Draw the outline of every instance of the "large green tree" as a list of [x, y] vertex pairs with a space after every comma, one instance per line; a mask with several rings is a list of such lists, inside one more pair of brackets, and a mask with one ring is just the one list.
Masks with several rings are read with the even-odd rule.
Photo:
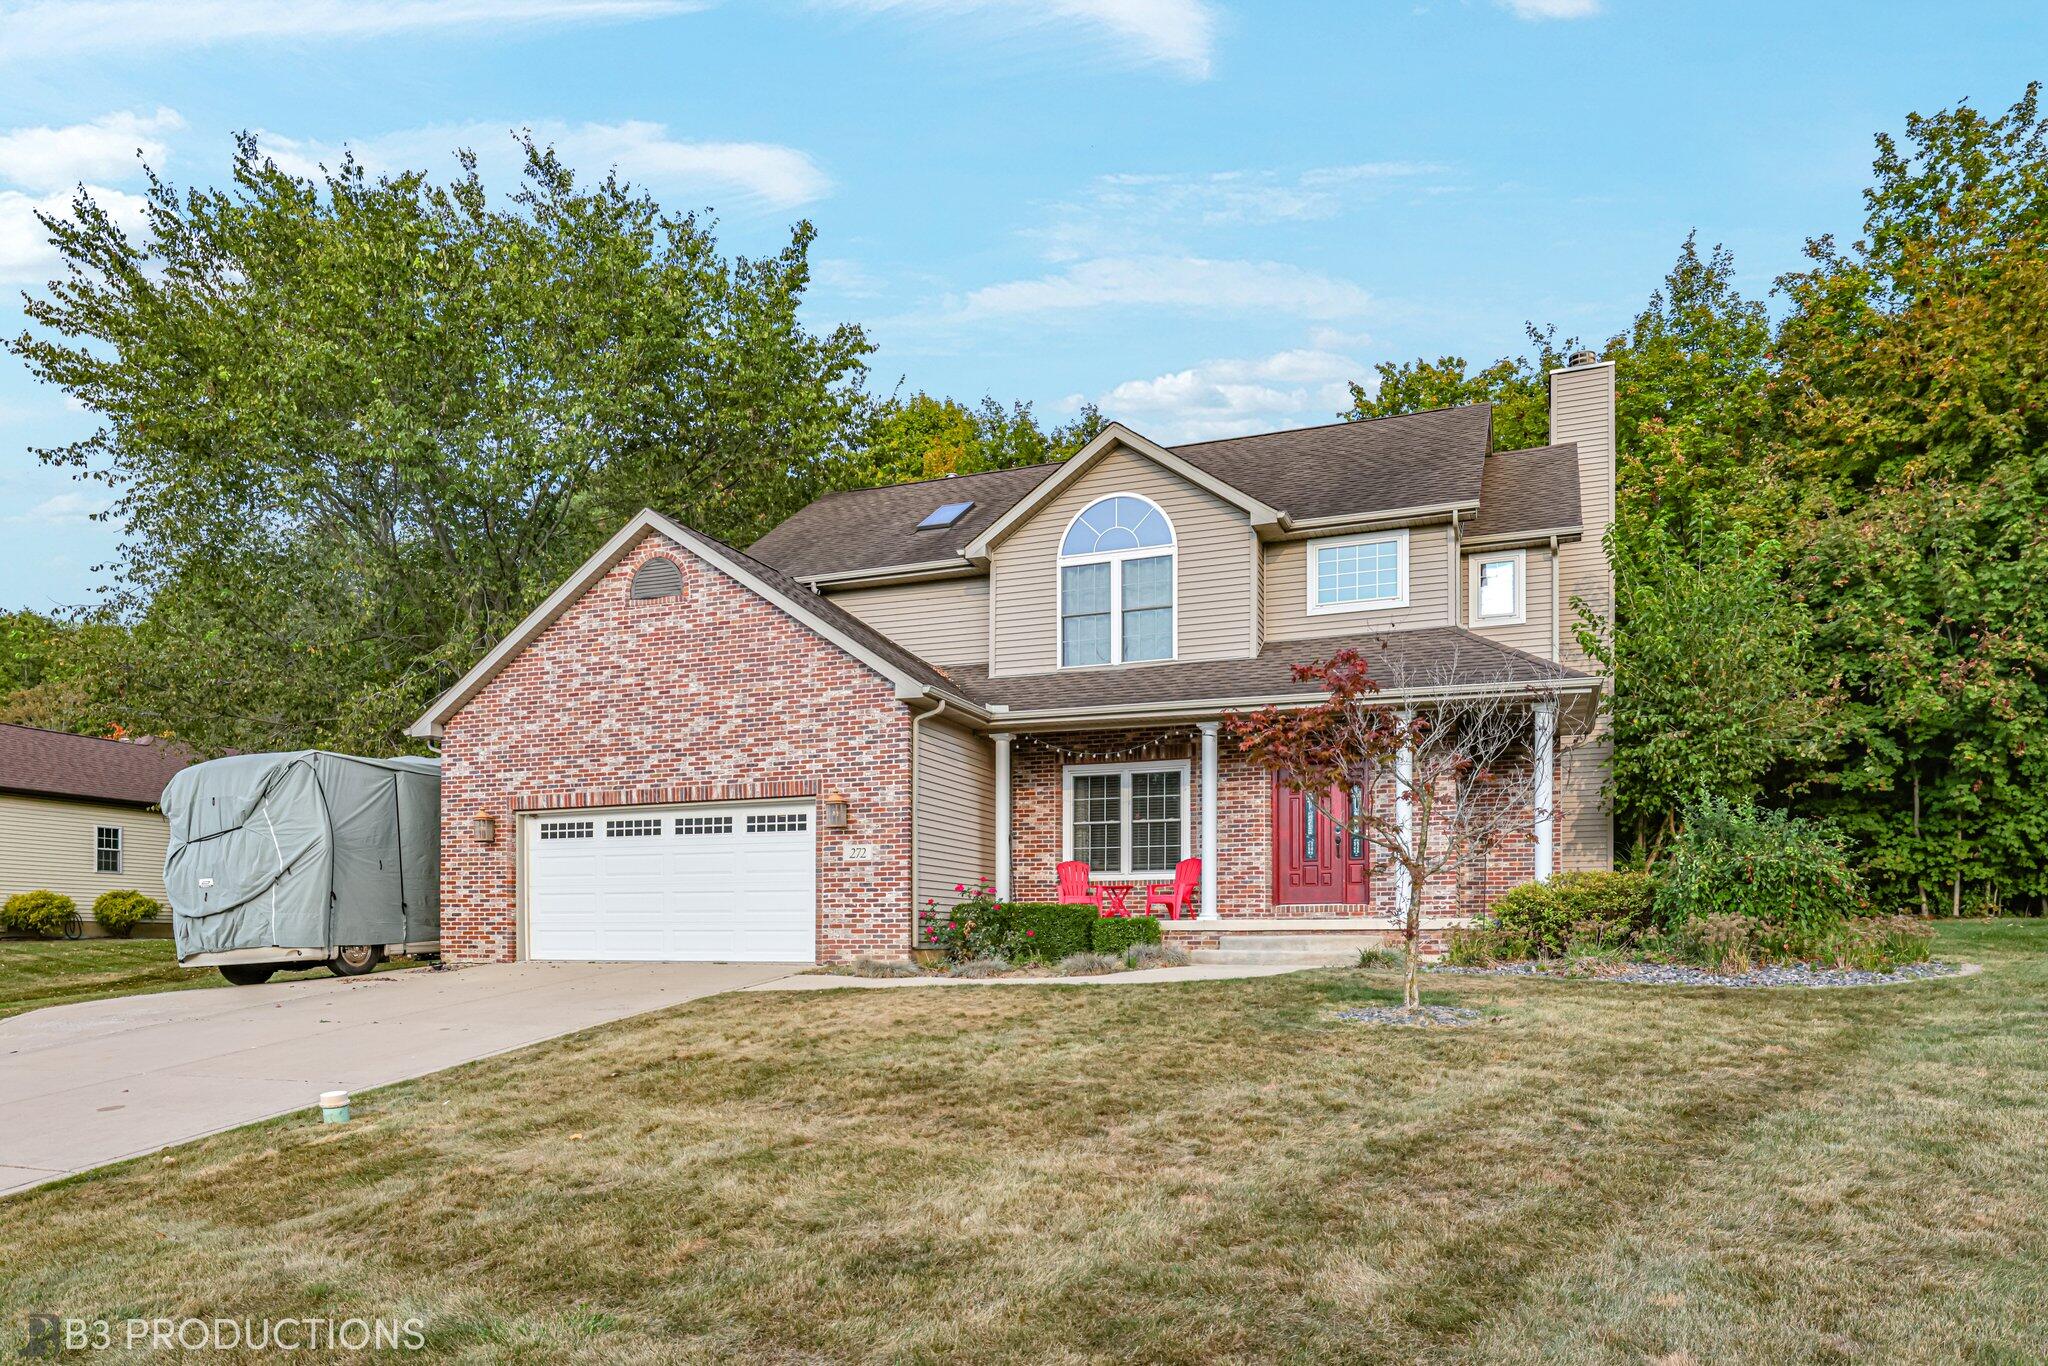
[[451, 184], [413, 173], [373, 178], [351, 160], [316, 181], [286, 174], [243, 137], [228, 187], [181, 192], [152, 176], [145, 225], [132, 237], [83, 193], [72, 219], [44, 218], [68, 272], [25, 306], [33, 327], [10, 344], [14, 354], [102, 418], [92, 437], [38, 454], [109, 484], [126, 531], [116, 609], [135, 621], [134, 638], [99, 662], [103, 688], [133, 727], [172, 730], [203, 745], [257, 747], [319, 743], [376, 751], [400, 745], [402, 724], [634, 511], [651, 504], [713, 534], [745, 543], [816, 494], [859, 433], [870, 403], [861, 390], [868, 344], [856, 327], [814, 333], [799, 320], [812, 229], [800, 223], [783, 251], [759, 260], [721, 256], [709, 223], [673, 214], [614, 178], [581, 185], [549, 150], [529, 145], [522, 184], [508, 199], [490, 196], [471, 157]]
[[1093, 405], [1088, 405], [1069, 423], [1048, 428], [1040, 424], [1028, 403], [1018, 402], [1006, 408], [990, 395], [975, 407], [919, 392], [906, 399], [892, 397], [875, 405], [862, 443], [834, 465], [830, 477], [836, 488], [858, 488], [1017, 467], [1064, 459], [1078, 450], [1100, 431], [1104, 421]]
[[2048, 134], [2035, 85], [2004, 114], [1989, 116], [1967, 105], [1908, 120], [1904, 142], [1881, 136], [1862, 237], [1845, 247], [1825, 237], [1810, 244], [1808, 266], [1780, 281], [1792, 307], [1780, 330], [1773, 392], [1778, 455], [1798, 491], [1796, 587], [1816, 613], [1818, 650], [1830, 661], [1843, 705], [1841, 750], [1823, 777], [1824, 806], [1858, 837], [1880, 887], [1898, 900], [1952, 909], [1985, 904], [2042, 905], [2048, 882], [2048, 546]]

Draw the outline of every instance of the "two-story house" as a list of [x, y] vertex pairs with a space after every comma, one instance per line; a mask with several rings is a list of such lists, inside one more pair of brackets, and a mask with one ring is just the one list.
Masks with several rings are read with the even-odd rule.
[[650, 511], [637, 516], [415, 724], [443, 753], [443, 942], [452, 957], [805, 961], [906, 953], [920, 913], [957, 901], [956, 886], [992, 879], [1003, 897], [1052, 899], [1060, 860], [1085, 860], [1099, 882], [1168, 880], [1182, 858], [1202, 859], [1198, 917], [1174, 928], [1199, 945], [1240, 933], [1340, 931], [1393, 923], [1392, 876], [1342, 821], [1347, 794], [1306, 799], [1235, 752], [1221, 722], [1233, 712], [1319, 700], [1292, 668], [1350, 646], [1365, 653], [1376, 676], [1408, 690], [1497, 690], [1527, 705], [1532, 798], [1526, 840], [1506, 845], [1431, 901], [1439, 924], [1479, 911], [1501, 889], [1563, 869], [1611, 865], [1604, 741], [1558, 745], [1559, 731], [1587, 733], [1602, 684], [1573, 635], [1575, 598], [1605, 610], [1613, 589], [1601, 541], [1615, 508], [1613, 367], [1584, 355], [1551, 376], [1551, 445], [1495, 453], [1488, 405], [1167, 447], [1114, 423], [1067, 462], [828, 495], [741, 552]]

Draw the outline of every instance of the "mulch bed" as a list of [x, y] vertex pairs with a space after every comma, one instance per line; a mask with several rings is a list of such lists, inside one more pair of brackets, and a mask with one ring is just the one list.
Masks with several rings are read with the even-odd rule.
[[1336, 1012], [1336, 1018], [1347, 1021], [1377, 1025], [1426, 1028], [1461, 1027], [1480, 1023], [1484, 1017], [1480, 1011], [1466, 1008], [1429, 1005], [1422, 1005], [1411, 1011], [1401, 1007], [1379, 1006], [1346, 1008]]

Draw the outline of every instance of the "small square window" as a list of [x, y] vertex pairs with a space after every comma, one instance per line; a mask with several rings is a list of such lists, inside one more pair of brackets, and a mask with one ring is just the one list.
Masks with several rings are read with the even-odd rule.
[[659, 819], [641, 818], [613, 819], [606, 822], [606, 838], [633, 838], [661, 835], [664, 823]]
[[122, 870], [122, 827], [101, 826], [96, 828], [95, 849], [95, 867], [97, 872], [119, 874]]
[[734, 827], [731, 816], [697, 817], [677, 817], [675, 827], [675, 834], [685, 836], [730, 835]]
[[579, 820], [563, 821], [544, 821], [539, 828], [539, 838], [543, 840], [578, 839], [594, 838], [594, 822], [589, 820]]
[[1524, 619], [1525, 567], [1524, 551], [1473, 558], [1471, 574], [1471, 613], [1474, 624], [1502, 625], [1519, 623]]
[[749, 815], [746, 819], [746, 834], [803, 832], [808, 829], [808, 813], [790, 813], [767, 815]]

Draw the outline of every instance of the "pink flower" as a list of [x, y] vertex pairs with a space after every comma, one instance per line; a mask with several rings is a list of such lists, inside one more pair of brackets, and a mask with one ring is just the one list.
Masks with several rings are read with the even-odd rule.
[[1025, 937], [1035, 937], [1035, 931], [1027, 929], [1024, 933]]
[[955, 888], [956, 892], [965, 892], [965, 883], [961, 884], [956, 884]]

